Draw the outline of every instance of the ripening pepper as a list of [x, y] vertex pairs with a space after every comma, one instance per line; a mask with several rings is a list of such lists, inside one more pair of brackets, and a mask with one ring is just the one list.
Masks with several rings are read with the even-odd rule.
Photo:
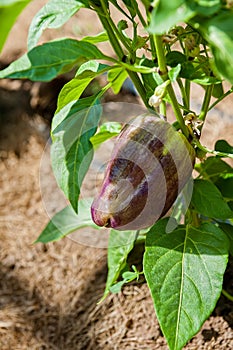
[[183, 134], [177, 131], [167, 122], [152, 114], [145, 114], [132, 119], [129, 123], [124, 126], [117, 138], [115, 146], [106, 170], [104, 179], [100, 190], [91, 207], [92, 220], [99, 226], [111, 227], [120, 230], [133, 230], [146, 228], [152, 225], [169, 210], [180, 192], [191, 176], [195, 158], [195, 151]]

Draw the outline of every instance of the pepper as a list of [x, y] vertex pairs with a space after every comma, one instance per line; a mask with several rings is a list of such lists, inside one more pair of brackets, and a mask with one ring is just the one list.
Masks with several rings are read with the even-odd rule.
[[167, 122], [152, 114], [144, 114], [133, 119], [127, 124], [123, 128], [117, 138], [115, 146], [106, 170], [103, 182], [100, 190], [93, 202], [91, 208], [91, 213], [93, 221], [99, 226], [111, 227], [120, 230], [133, 230], [147, 228], [154, 224], [158, 219], [166, 214], [191, 176], [195, 158], [195, 151], [183, 134], [177, 131]]

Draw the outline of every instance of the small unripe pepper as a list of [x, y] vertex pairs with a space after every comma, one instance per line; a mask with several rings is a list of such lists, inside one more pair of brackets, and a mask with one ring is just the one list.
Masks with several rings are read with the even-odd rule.
[[132, 119], [129, 123], [125, 125], [116, 140], [115, 146], [106, 170], [104, 179], [99, 193], [92, 203], [91, 210], [93, 221], [100, 226], [110, 227], [120, 230], [130, 230], [146, 228], [152, 225], [169, 210], [180, 192], [191, 176], [195, 158], [195, 151], [187, 140], [181, 133], [176, 131], [169, 123], [152, 114], [145, 114]]

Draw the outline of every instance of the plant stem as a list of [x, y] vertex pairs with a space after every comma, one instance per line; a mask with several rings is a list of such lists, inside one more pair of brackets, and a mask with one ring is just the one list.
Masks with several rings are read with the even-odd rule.
[[124, 9], [119, 6], [116, 1], [112, 0], [109, 1], [113, 4], [111, 5], [115, 6], [121, 13], [125, 14], [123, 15], [127, 17], [125, 18], [128, 18], [131, 22], [135, 22], [134, 21], [124, 10]]
[[149, 35], [149, 37], [151, 48], [152, 59], [155, 60], [156, 56], [156, 49], [155, 44], [153, 39], [153, 35]]
[[[157, 56], [159, 69], [160, 71], [160, 75], [165, 82], [168, 78], [168, 76], [166, 62], [165, 58], [163, 45], [161, 36], [157, 35], [154, 35], [154, 41], [156, 49]], [[179, 122], [181, 130], [186, 137], [188, 137], [189, 133], [187, 128], [184, 122], [184, 120], [181, 112], [179, 106], [175, 93], [171, 84], [170, 83], [167, 87], [167, 91], [169, 95], [172, 107], [177, 120]]]
[[[156, 57], [156, 48], [155, 46], [153, 34], [149, 34], [149, 38], [151, 49], [152, 59], [154, 60]], [[149, 26], [150, 20], [150, 14], [148, 10], [145, 5], [145, 7], [147, 18], [147, 24], [145, 21], [145, 26], [142, 22], [144, 28], [147, 28], [145, 27]]]
[[115, 34], [118, 38], [128, 51], [130, 51], [131, 48], [126, 39], [120, 30], [118, 30], [118, 29], [110, 16], [108, 15], [107, 17], [108, 21], [112, 28], [115, 33]]
[[186, 213], [185, 216], [185, 225], [191, 225], [195, 227], [198, 227], [200, 225], [199, 218], [197, 212], [196, 212], [193, 210], [189, 208]]
[[137, 90], [144, 103], [147, 108], [151, 108], [150, 107], [148, 103], [148, 98], [147, 98], [145, 89], [137, 73], [132, 71], [128, 69], [127, 68], [127, 72], [132, 81], [135, 86], [136, 90]]
[[162, 115], [166, 120], [166, 102], [164, 101], [162, 101], [159, 107], [159, 109], [160, 115]]
[[167, 68], [165, 59], [164, 50], [162, 42], [162, 40], [161, 36], [157, 35], [154, 35], [154, 41], [156, 49], [157, 56], [159, 69], [160, 71], [160, 75], [166, 78], [163, 80], [166, 80], [168, 76], [167, 75]]
[[122, 34], [115, 25], [111, 18], [109, 14], [109, 10], [106, 5], [104, 0], [100, 0], [103, 12], [103, 14], [100, 14], [97, 10], [97, 12], [104, 27], [107, 26], [107, 33], [109, 37], [109, 39], [115, 51], [121, 60], [124, 55], [124, 53], [118, 41], [118, 37], [119, 38], [124, 46], [128, 49], [129, 49], [128, 43], [126, 41], [123, 35]]
[[108, 22], [107, 18], [105, 16], [98, 13], [100, 20], [103, 26], [106, 30], [108, 35], [109, 40], [112, 46], [113, 47], [116, 54], [121, 61], [124, 56], [124, 53], [113, 31], [111, 27]]
[[202, 106], [201, 111], [199, 117], [200, 120], [204, 121], [206, 117], [208, 110], [212, 94], [213, 89], [213, 85], [208, 85], [206, 89], [206, 90]]
[[144, 74], [148, 74], [156, 72], [154, 68], [144, 67], [146, 66], [131, 65], [127, 63], [121, 62], [119, 64], [127, 69], [132, 70], [130, 71], [138, 72]]
[[185, 82], [185, 90], [187, 98], [187, 109], [190, 109], [190, 89], [191, 83], [190, 85], [190, 80], [186, 79]]
[[184, 107], [187, 111], [189, 108], [189, 102], [187, 96], [186, 91], [184, 87], [181, 79], [179, 78], [178, 77], [177, 82], [178, 83], [181, 93], [182, 99], [184, 106]]
[[216, 156], [232, 158], [233, 160], [233, 154], [211, 150], [202, 145], [199, 141], [200, 140], [194, 139], [193, 142], [198, 148], [206, 153], [214, 154]]
[[209, 111], [213, 108], [222, 100], [233, 92], [233, 87], [232, 85], [231, 89], [230, 89], [220, 97], [209, 107], [208, 111]]
[[[140, 11], [136, 1], [134, 0], [133, 1], [135, 5], [135, 9], [139, 19], [140, 19], [142, 25], [144, 29], [145, 28], [149, 25], [146, 22], [146, 21], [143, 17], [141, 12]], [[153, 38], [153, 35], [150, 34], [149, 37], [150, 44], [151, 46], [152, 58], [155, 59], [156, 57], [156, 50]]]
[[138, 17], [142, 24], [145, 29], [147, 25], [146, 22], [143, 17], [140, 11], [136, 0], [132, 0], [130, 1], [134, 4], [134, 8], [136, 12]]
[[[107, 33], [109, 38], [109, 40], [119, 60], [122, 61], [124, 56], [125, 56], [124, 52], [116, 36], [110, 23], [109, 22], [109, 16], [106, 16], [106, 11], [108, 11], [105, 7], [104, 1], [101, 0], [102, 7], [105, 14], [101, 14], [99, 11], [97, 12], [101, 22]], [[129, 76], [134, 84], [146, 107], [149, 108], [148, 100], [147, 98], [145, 89], [137, 73], [129, 70], [130, 69], [126, 69], [127, 72]], [[118, 30], [117, 27], [116, 30]]]
[[179, 123], [181, 129], [183, 133], [187, 138], [189, 134], [189, 132], [184, 122], [184, 120], [180, 110], [179, 105], [174, 92], [172, 85], [171, 84], [167, 86], [167, 90], [170, 98], [172, 107], [177, 120]]
[[222, 288], [222, 293], [228, 300], [233, 301], [233, 296], [223, 289]]

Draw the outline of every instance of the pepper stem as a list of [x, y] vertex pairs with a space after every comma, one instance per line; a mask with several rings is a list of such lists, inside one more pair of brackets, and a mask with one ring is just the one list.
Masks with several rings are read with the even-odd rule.
[[[168, 74], [165, 56], [164, 51], [164, 47], [162, 41], [162, 37], [159, 35], [154, 35], [154, 39], [156, 50], [160, 75], [165, 82], [168, 78]], [[167, 85], [167, 90], [174, 113], [182, 131], [184, 135], [188, 138], [189, 134], [188, 130], [185, 124], [180, 108], [173, 88], [171, 84]]]

